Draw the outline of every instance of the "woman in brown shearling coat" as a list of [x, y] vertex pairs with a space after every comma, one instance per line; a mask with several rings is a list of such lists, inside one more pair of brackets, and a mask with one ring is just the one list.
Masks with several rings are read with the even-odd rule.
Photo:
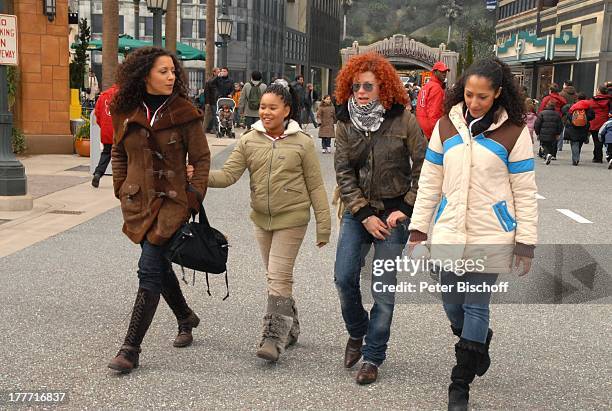
[[[139, 287], [127, 335], [117, 355], [109, 364], [109, 368], [125, 373], [138, 366], [141, 343], [153, 319], [161, 294], [177, 318], [179, 332], [174, 342], [175, 348], [190, 345], [193, 339], [191, 330], [199, 324], [199, 318], [187, 305], [170, 262], [164, 256], [165, 244], [190, 216], [190, 211], [199, 210], [199, 203], [205, 195], [210, 165], [210, 153], [202, 126], [202, 114], [187, 98], [184, 71], [174, 55], [160, 48], [148, 47], [131, 52], [118, 70], [118, 91], [111, 105], [114, 134], [114, 143], [112, 151], [113, 182], [115, 195], [120, 201], [124, 220], [123, 231], [134, 243], [140, 244], [142, 250], [138, 266]], [[195, 170], [189, 184], [186, 179], [186, 156]]]
[[320, 126], [319, 133], [319, 137], [322, 141], [322, 153], [331, 153], [331, 140], [335, 135], [335, 130], [334, 126], [336, 122], [335, 108], [329, 95], [326, 95], [323, 100], [317, 112], [316, 116]]

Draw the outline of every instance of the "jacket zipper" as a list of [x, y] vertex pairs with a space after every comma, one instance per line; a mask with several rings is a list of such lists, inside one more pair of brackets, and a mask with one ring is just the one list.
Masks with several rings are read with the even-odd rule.
[[370, 158], [372, 159], [372, 163], [370, 177], [370, 191], [368, 197], [368, 203], [370, 203], [373, 196], [374, 184], [373, 186], [374, 166], [374, 148], [372, 143], [371, 145], [371, 135], [370, 131], [365, 131], [365, 135], [368, 143], [370, 146]]
[[275, 145], [276, 141], [272, 141], [272, 150], [270, 158], [269, 169], [267, 185], [268, 185], [267, 192], [267, 198], [268, 208], [269, 218], [268, 229], [271, 230], [271, 225], [272, 219], [271, 215], [270, 196], [271, 196], [270, 189], [270, 182], [272, 169], [272, 165], [274, 153]]

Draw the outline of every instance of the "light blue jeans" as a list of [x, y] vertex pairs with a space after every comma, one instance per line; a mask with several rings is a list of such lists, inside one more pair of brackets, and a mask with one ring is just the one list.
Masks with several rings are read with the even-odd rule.
[[489, 326], [490, 310], [489, 305], [491, 296], [490, 292], [457, 292], [457, 285], [461, 282], [467, 282], [471, 284], [484, 284], [494, 285], [497, 279], [497, 274], [477, 273], [467, 273], [461, 277], [451, 272], [443, 271], [440, 275], [440, 283], [443, 285], [453, 285], [452, 291], [447, 293], [442, 293], [443, 307], [449, 320], [454, 328], [462, 329], [461, 337], [468, 340], [485, 344]]

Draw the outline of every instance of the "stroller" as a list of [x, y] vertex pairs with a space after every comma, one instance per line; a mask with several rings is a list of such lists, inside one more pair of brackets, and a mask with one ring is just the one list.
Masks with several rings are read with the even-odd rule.
[[[217, 138], [223, 138], [225, 135], [229, 138], [235, 138], [234, 125], [234, 120], [233, 122], [235, 107], [235, 101], [231, 98], [218, 98], [216, 106], [217, 130], [215, 130]], [[230, 110], [227, 112], [223, 112], [223, 107], [228, 106]], [[225, 114], [229, 112], [229, 115]]]

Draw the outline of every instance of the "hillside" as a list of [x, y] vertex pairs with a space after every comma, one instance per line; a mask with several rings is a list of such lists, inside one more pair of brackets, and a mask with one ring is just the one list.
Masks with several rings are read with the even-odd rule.
[[[405, 34], [432, 46], [437, 46], [442, 42], [446, 43], [448, 31], [448, 20], [445, 16], [442, 6], [450, 0], [379, 0], [375, 1], [361, 0], [355, 0], [347, 16], [347, 39], [343, 42], [346, 47], [356, 40], [363, 44], [368, 44], [397, 33]], [[454, 23], [449, 48], [461, 52], [466, 43], [468, 32], [473, 34], [476, 57], [492, 53], [491, 47], [495, 40], [494, 31], [495, 13], [487, 11], [485, 7], [485, 0], [457, 0], [456, 3], [463, 4], [463, 12]]]

